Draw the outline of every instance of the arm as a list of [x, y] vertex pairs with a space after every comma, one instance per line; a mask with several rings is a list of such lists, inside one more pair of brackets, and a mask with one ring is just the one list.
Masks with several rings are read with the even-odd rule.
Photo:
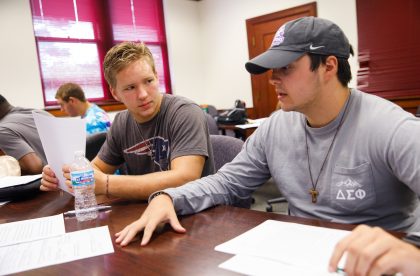
[[0, 127], [0, 147], [4, 153], [13, 157], [18, 160], [22, 175], [38, 174], [42, 172], [43, 164], [42, 160], [38, 154], [19, 134], [8, 128]]
[[35, 152], [32, 152], [25, 155], [18, 160], [21, 170], [21, 174], [24, 175], [29, 175], [38, 174], [42, 172], [43, 166], [42, 160], [39, 157]]
[[[55, 174], [52, 170], [48, 164], [42, 170], [42, 176], [40, 190], [45, 191], [55, 191], [59, 189], [58, 183], [59, 181]], [[98, 182], [101, 177], [106, 179], [105, 173], [110, 174], [114, 172], [118, 167], [107, 164], [101, 160], [97, 157], [96, 157], [91, 163], [95, 171], [95, 184]], [[70, 191], [72, 188], [70, 180], [70, 168], [68, 165], [64, 165], [62, 169], [63, 175], [67, 179], [65, 184], [69, 187]], [[97, 185], [94, 186], [97, 190]]]
[[[171, 170], [168, 171], [156, 172], [143, 175], [135, 175], [131, 176], [127, 175], [108, 175], [109, 180], [108, 187], [108, 193], [117, 197], [143, 199], [147, 199], [152, 193], [166, 188], [179, 186], [196, 179], [200, 178], [204, 165], [206, 159], [202, 156], [193, 156], [183, 156], [176, 158], [171, 161]], [[116, 167], [107, 164], [97, 157], [92, 162], [97, 171], [95, 171], [95, 192], [98, 194], [106, 194], [106, 175], [115, 171]]]
[[417, 248], [394, 237], [392, 235], [377, 227], [373, 228], [363, 225], [354, 229], [350, 235], [346, 237], [337, 244], [330, 260], [329, 268], [330, 272], [336, 271], [339, 261], [345, 252], [347, 252], [347, 257], [344, 269], [347, 275], [373, 275], [394, 274], [400, 271], [404, 276], [417, 275], [420, 270], [420, 252]]

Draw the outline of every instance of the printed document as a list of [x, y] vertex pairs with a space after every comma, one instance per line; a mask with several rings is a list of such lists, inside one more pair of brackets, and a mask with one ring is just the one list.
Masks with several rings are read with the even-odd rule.
[[58, 215], [45, 217], [34, 219], [20, 221], [0, 224], [0, 247], [21, 243], [50, 237], [55, 236], [63, 235], [65, 232], [65, 228], [63, 214]]
[[58, 264], [114, 252], [108, 226], [101, 226], [103, 227], [93, 228], [67, 233], [60, 236], [23, 243], [16, 244], [8, 246], [0, 247], [0, 275], [15, 273], [56, 264]]
[[[349, 231], [339, 230], [271, 220], [268, 220], [263, 223], [231, 240], [219, 245], [215, 247], [215, 250], [236, 255], [234, 259], [222, 264], [221, 267], [242, 273], [250, 274], [251, 270], [247, 272], [242, 271], [245, 267], [244, 263], [248, 262], [248, 266], [255, 264], [254, 271], [262, 271], [263, 267], [263, 263], [271, 263], [270, 267], [274, 267], [278, 266], [299, 271], [305, 270], [309, 272], [318, 272], [318, 275], [325, 275], [327, 271], [329, 259], [337, 242], [350, 233]], [[256, 258], [255, 262], [250, 262], [246, 261], [250, 258]], [[263, 274], [268, 275], [265, 273], [255, 273], [255, 275]], [[275, 270], [267, 274], [274, 274]], [[298, 273], [294, 275], [305, 275]], [[261, 263], [261, 267], [257, 266]]]
[[33, 113], [33, 115], [38, 132], [40, 136], [43, 148], [47, 158], [48, 163], [59, 180], [59, 185], [62, 190], [70, 192], [65, 184], [65, 179], [62, 172], [62, 168], [64, 164], [71, 164], [74, 158], [74, 151], [85, 151], [86, 143], [86, 124], [85, 120], [78, 118], [58, 118], [50, 116], [46, 116], [38, 113]]

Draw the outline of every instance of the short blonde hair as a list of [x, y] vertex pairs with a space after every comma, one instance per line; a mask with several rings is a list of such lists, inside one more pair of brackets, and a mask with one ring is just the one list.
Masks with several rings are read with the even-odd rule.
[[114, 88], [116, 87], [116, 74], [125, 68], [130, 64], [144, 57], [152, 68], [154, 74], [157, 75], [154, 61], [153, 56], [150, 50], [143, 42], [139, 43], [133, 42], [122, 42], [112, 47], [107, 53], [104, 59], [103, 65], [104, 71], [104, 76], [110, 86]]

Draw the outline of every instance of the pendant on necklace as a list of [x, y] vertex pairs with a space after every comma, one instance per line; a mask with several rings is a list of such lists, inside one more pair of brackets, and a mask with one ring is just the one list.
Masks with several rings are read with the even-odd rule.
[[317, 201], [317, 197], [319, 194], [319, 193], [316, 189], [312, 188], [309, 190], [310, 195], [311, 193], [312, 199], [312, 203], [316, 203]]

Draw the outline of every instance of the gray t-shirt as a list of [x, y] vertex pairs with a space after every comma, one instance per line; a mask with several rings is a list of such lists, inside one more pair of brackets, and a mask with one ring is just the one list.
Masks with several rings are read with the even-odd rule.
[[307, 126], [305, 117], [302, 113], [278, 111], [265, 121], [247, 141], [239, 155], [216, 174], [187, 184], [178, 188], [164, 190], [172, 196], [178, 214], [190, 214], [218, 204], [234, 204], [249, 197], [256, 188], [264, 183], [272, 176], [277, 186], [288, 201], [291, 215], [310, 218], [317, 218], [335, 222], [356, 224], [363, 223], [380, 226], [393, 230], [420, 230], [419, 221], [411, 214], [418, 204], [420, 192], [420, 120], [389, 101], [357, 90], [352, 90], [348, 108], [319, 180], [316, 188], [319, 192], [317, 203], [312, 203], [309, 191], [312, 187], [308, 165], [308, 157], [305, 140], [305, 126], [308, 132], [308, 143], [313, 181], [318, 177], [321, 166], [344, 112], [344, 108], [336, 119], [322, 128], [311, 128]]
[[107, 139], [99, 153], [99, 158], [108, 164], [118, 166], [126, 162], [127, 175], [140, 175], [154, 172], [170, 170], [170, 162], [175, 158], [188, 155], [198, 155], [206, 157], [205, 163], [202, 174], [204, 176], [214, 173], [214, 167], [213, 154], [209, 138], [209, 134], [206, 120], [203, 112], [200, 107], [189, 100], [184, 98], [165, 94], [163, 97], [159, 113], [151, 120], [141, 124], [136, 122], [132, 116], [128, 111], [124, 111], [117, 114], [107, 135]]
[[52, 115], [45, 111], [19, 107], [13, 107], [10, 112], [1, 119], [0, 120], [0, 147], [6, 154], [11, 156], [18, 160], [27, 154], [34, 152], [41, 158], [43, 165], [47, 164], [46, 158], [36, 126], [32, 114], [33, 111], [43, 115], [50, 116]]

